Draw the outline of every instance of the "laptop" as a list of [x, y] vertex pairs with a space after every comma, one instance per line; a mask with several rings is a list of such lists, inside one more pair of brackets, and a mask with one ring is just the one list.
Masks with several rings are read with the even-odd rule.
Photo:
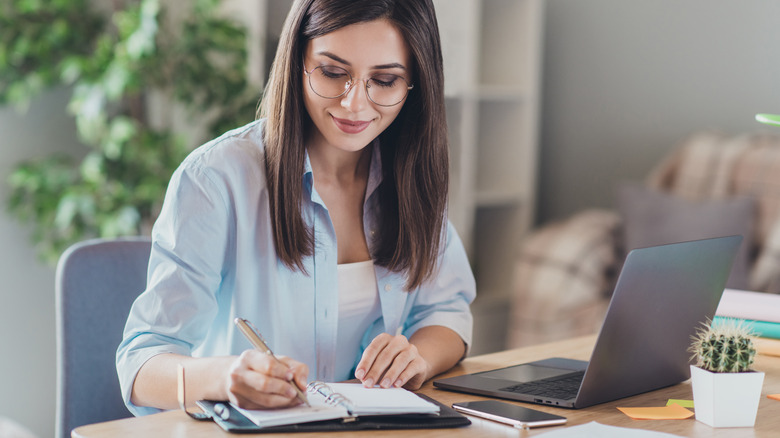
[[742, 236], [729, 236], [634, 249], [627, 255], [589, 362], [556, 357], [495, 370], [435, 380], [433, 386], [442, 389], [567, 408], [582, 408], [654, 390], [687, 380], [690, 376], [688, 348], [692, 337], [701, 323], [714, 316], [734, 259], [742, 240]]

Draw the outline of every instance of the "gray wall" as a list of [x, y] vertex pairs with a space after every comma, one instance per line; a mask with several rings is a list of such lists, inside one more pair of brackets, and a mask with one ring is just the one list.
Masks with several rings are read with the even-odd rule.
[[39, 262], [30, 243], [29, 230], [5, 214], [5, 205], [9, 190], [5, 182], [12, 167], [20, 161], [57, 152], [82, 154], [85, 148], [78, 143], [73, 121], [64, 111], [70, 93], [64, 89], [46, 94], [32, 105], [24, 116], [7, 107], [0, 107], [0, 217], [0, 297], [0, 404], [0, 415], [21, 424], [41, 438], [53, 436], [55, 404], [55, 350], [54, 269]]
[[547, 4], [538, 217], [539, 222], [562, 218], [585, 207], [612, 207], [617, 181], [642, 179], [653, 165], [690, 133], [703, 129], [715, 129], [729, 133], [773, 129], [753, 121], [756, 112], [780, 112], [780, 0], [548, 0]]

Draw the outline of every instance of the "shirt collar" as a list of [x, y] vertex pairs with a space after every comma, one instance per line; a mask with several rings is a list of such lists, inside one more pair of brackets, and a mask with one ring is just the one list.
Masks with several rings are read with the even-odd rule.
[[[380, 146], [378, 137], [368, 147], [372, 147], [372, 154], [366, 191], [365, 200], [368, 200], [370, 196], [374, 193], [382, 181], [383, 177]], [[308, 151], [306, 149], [303, 176], [304, 189], [309, 193], [311, 201], [318, 203], [324, 206], [324, 203], [313, 187], [313, 172]]]
[[308, 151], [306, 149], [305, 154], [304, 169], [302, 179], [303, 177], [303, 183], [304, 189], [308, 194], [311, 201], [318, 203], [324, 206], [324, 203], [316, 192], [313, 187], [313, 172]]

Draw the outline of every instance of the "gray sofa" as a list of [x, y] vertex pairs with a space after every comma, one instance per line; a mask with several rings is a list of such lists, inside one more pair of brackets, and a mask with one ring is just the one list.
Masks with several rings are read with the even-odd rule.
[[591, 209], [580, 212], [565, 220], [547, 224], [535, 230], [524, 241], [515, 266], [507, 342], [507, 347], [516, 347], [598, 332], [613, 286], [625, 255], [631, 248], [730, 234], [742, 234], [745, 238], [729, 278], [728, 287], [776, 293], [780, 293], [780, 136], [762, 133], [731, 136], [703, 131], [689, 137], [650, 172], [643, 184], [624, 184], [618, 188], [615, 209]]

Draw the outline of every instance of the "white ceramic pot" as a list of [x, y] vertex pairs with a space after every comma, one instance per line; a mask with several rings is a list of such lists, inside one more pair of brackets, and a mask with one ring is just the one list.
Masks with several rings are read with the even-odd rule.
[[756, 371], [740, 373], [714, 373], [691, 365], [691, 375], [696, 419], [712, 427], [753, 427], [755, 422], [765, 373]]

